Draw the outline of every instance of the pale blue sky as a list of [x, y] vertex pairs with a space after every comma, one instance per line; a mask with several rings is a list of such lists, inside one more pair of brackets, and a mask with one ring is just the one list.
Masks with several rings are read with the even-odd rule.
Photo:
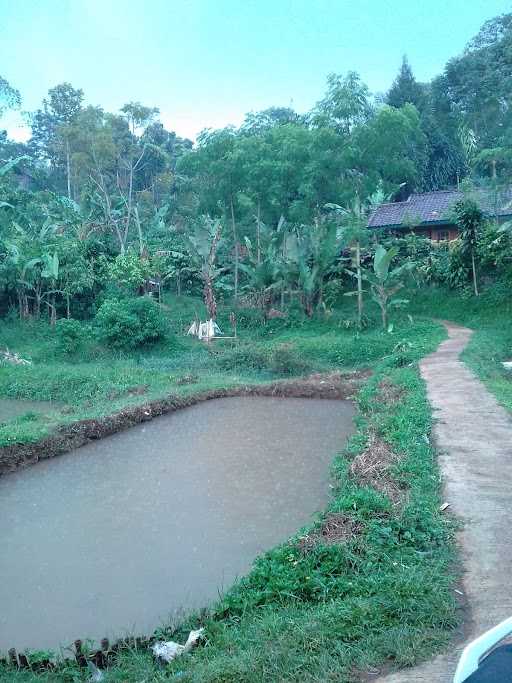
[[[87, 102], [116, 112], [126, 101], [135, 100], [160, 108], [162, 122], [182, 135], [192, 137], [203, 128], [241, 123], [244, 113], [274, 105], [290, 106], [305, 112], [323, 95], [327, 73], [356, 70], [374, 93], [387, 89], [397, 72], [403, 53], [407, 54], [418, 79], [427, 80], [440, 72], [448, 58], [459, 53], [485, 20], [512, 9], [508, 0], [148, 0], [0, 0], [0, 74], [21, 91], [24, 109], [35, 109], [49, 88], [65, 80], [84, 90]], [[14, 116], [1, 123], [19, 137]]]

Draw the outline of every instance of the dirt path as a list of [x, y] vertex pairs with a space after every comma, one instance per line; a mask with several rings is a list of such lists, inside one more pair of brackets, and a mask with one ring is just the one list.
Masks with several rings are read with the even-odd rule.
[[459, 536], [459, 540], [465, 572], [463, 580], [471, 614], [471, 621], [464, 629], [466, 634], [464, 643], [452, 647], [452, 652], [413, 669], [403, 671], [377, 679], [386, 683], [451, 683], [459, 656], [464, 645], [500, 621], [512, 615], [512, 592], [510, 588], [510, 568], [512, 564], [512, 526], [510, 522], [512, 510], [512, 420], [506, 411], [459, 359], [472, 334], [472, 330], [446, 323], [449, 338], [420, 363], [421, 373], [427, 384], [428, 396], [437, 419], [433, 433], [440, 452], [439, 461], [445, 485], [445, 500], [450, 503], [452, 512], [463, 521], [464, 527]]

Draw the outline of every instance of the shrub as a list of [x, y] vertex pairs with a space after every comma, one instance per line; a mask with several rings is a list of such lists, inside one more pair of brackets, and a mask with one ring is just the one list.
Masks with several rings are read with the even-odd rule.
[[252, 370], [262, 370], [268, 368], [268, 358], [265, 352], [260, 348], [253, 344], [243, 344], [231, 349], [223, 351], [219, 354], [217, 362], [220, 368], [227, 371]]
[[65, 354], [72, 354], [80, 351], [83, 347], [85, 342], [90, 335], [90, 327], [74, 319], [61, 319], [57, 321], [55, 328], [56, 344], [58, 352]]
[[157, 304], [145, 297], [120, 300], [107, 300], [101, 306], [95, 318], [97, 326], [99, 337], [103, 343], [112, 348], [125, 349], [133, 349], [146, 344], [154, 343], [165, 336], [167, 327], [166, 322]]
[[271, 353], [270, 364], [270, 369], [276, 373], [288, 375], [296, 375], [303, 374], [311, 370], [311, 366], [291, 344], [281, 344], [273, 349]]
[[132, 251], [128, 251], [126, 254], [118, 255], [109, 266], [108, 271], [109, 277], [118, 285], [132, 291], [143, 285], [146, 280], [150, 277], [150, 272], [148, 262], [140, 258], [139, 255]]

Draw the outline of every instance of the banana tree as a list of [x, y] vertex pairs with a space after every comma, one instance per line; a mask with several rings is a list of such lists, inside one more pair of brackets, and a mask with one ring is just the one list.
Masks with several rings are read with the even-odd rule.
[[369, 243], [368, 218], [377, 206], [388, 199], [379, 187], [366, 201], [362, 201], [357, 194], [349, 205], [345, 207], [332, 203], [325, 204], [325, 208], [333, 212], [340, 221], [341, 235], [341, 240], [344, 246], [350, 250], [350, 268], [345, 269], [348, 274], [356, 280], [356, 291], [346, 292], [345, 296], [357, 296], [357, 315], [358, 329], [362, 328], [363, 311], [364, 305], [363, 295], [365, 291], [363, 287], [363, 258]]
[[246, 290], [254, 294], [258, 304], [262, 309], [266, 318], [273, 301], [276, 291], [283, 291], [284, 280], [283, 275], [283, 240], [285, 235], [284, 222], [282, 217], [276, 230], [269, 229], [262, 221], [258, 220], [258, 230], [255, 250], [250, 239], [245, 236], [245, 244], [247, 252], [246, 262], [239, 265], [240, 269], [247, 277]]
[[336, 225], [332, 221], [324, 220], [318, 220], [311, 226], [302, 226], [295, 235], [290, 236], [287, 241], [287, 255], [288, 261], [295, 266], [297, 274], [297, 282], [301, 295], [304, 311], [309, 318], [313, 315], [315, 309], [323, 306], [323, 293], [326, 279], [335, 262], [339, 248]]
[[[50, 322], [53, 326], [56, 321], [56, 315], [55, 294], [61, 291], [56, 286], [59, 275], [59, 259], [57, 253], [45, 253], [38, 257], [32, 258], [27, 260], [19, 259], [20, 275], [17, 282], [24, 304], [25, 318], [28, 313], [28, 299], [34, 299], [33, 314], [38, 319], [43, 304], [47, 305], [50, 315]], [[31, 291], [32, 297], [26, 293]]]
[[397, 307], [408, 303], [408, 299], [403, 299], [393, 298], [396, 293], [405, 286], [400, 279], [405, 273], [411, 270], [415, 266], [410, 262], [390, 270], [391, 261], [395, 258], [399, 251], [397, 247], [393, 247], [387, 250], [381, 245], [378, 245], [373, 260], [373, 271], [369, 270], [365, 270], [363, 278], [369, 282], [372, 299], [378, 304], [381, 314], [382, 325], [384, 330], [388, 330], [388, 312], [391, 307]]
[[203, 296], [205, 305], [207, 309], [209, 318], [215, 321], [217, 310], [217, 305], [214, 288], [214, 280], [226, 271], [216, 266], [218, 248], [221, 242], [222, 228], [222, 222], [219, 220], [213, 220], [208, 217], [204, 217], [201, 223], [195, 225], [194, 234], [188, 236], [191, 257], [195, 264], [203, 283]]

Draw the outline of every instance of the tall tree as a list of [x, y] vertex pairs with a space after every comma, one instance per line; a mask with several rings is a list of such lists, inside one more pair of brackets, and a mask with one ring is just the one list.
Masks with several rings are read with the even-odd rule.
[[395, 193], [400, 189], [405, 196], [419, 186], [426, 159], [426, 139], [421, 127], [421, 120], [418, 112], [412, 104], [407, 104], [399, 109], [385, 105], [378, 112], [372, 120], [365, 125], [359, 126], [352, 136], [346, 151], [349, 166], [359, 171], [361, 183], [360, 194], [364, 197], [369, 196], [382, 184], [385, 194]]
[[454, 111], [464, 118], [467, 124], [475, 133], [481, 148], [497, 147], [504, 133], [512, 124], [512, 12], [495, 18], [485, 23], [479, 33], [470, 42], [462, 55], [449, 61], [444, 74], [447, 91]]
[[344, 76], [332, 72], [327, 79], [327, 91], [323, 99], [318, 102], [312, 116], [312, 121], [317, 125], [331, 125], [341, 134], [345, 136], [349, 135], [355, 127], [367, 121], [371, 115], [372, 109], [370, 104], [368, 87], [362, 81], [356, 72], [350, 71]]
[[0, 77], [0, 118], [7, 109], [18, 109], [21, 105], [21, 97], [19, 91], [10, 85], [8, 81], [1, 76]]
[[69, 137], [69, 126], [73, 123], [81, 109], [83, 100], [83, 93], [82, 89], [75, 89], [67, 82], [58, 85], [48, 91], [48, 97], [43, 100], [42, 107], [33, 114], [31, 122], [32, 132], [31, 144], [38, 150], [39, 154], [50, 161], [54, 168], [64, 167], [66, 180], [68, 197], [71, 197], [71, 149]]
[[408, 103], [414, 105], [420, 112], [424, 109], [426, 102], [426, 89], [424, 85], [417, 82], [415, 78], [411, 67], [406, 56], [404, 55], [399, 73], [398, 74], [386, 96], [386, 103], [391, 106], [399, 108]]

